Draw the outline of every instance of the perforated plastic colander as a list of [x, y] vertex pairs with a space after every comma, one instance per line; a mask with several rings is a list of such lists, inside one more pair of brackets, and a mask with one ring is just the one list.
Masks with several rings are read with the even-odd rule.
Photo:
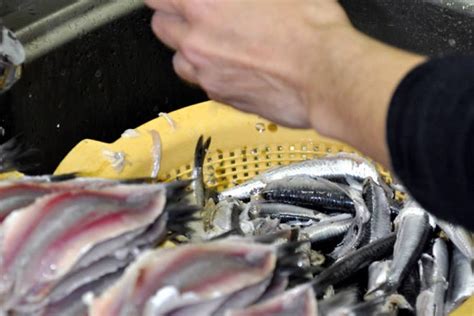
[[[110, 144], [89, 140], [82, 140], [64, 159], [54, 173], [59, 174], [76, 172], [83, 176], [111, 178], [135, 178], [150, 177], [153, 169], [153, 143], [150, 131], [157, 130], [161, 137], [162, 153], [160, 170], [158, 178], [164, 181], [190, 178], [193, 166], [195, 146], [200, 135], [212, 138], [212, 143], [206, 158], [204, 174], [207, 186], [221, 190], [239, 184], [270, 168], [339, 152], [359, 153], [351, 147], [339, 142], [322, 137], [311, 130], [294, 130], [278, 126], [260, 117], [239, 112], [229, 107], [213, 102], [207, 102], [185, 108], [169, 114], [168, 119], [161, 117], [147, 123], [136, 129], [135, 137], [122, 137], [115, 142]], [[474, 298], [452, 315], [467, 316], [474, 316]], [[120, 168], [114, 167], [110, 157], [113, 153], [122, 158]], [[387, 183], [391, 182], [390, 174], [380, 166], [377, 167]]]

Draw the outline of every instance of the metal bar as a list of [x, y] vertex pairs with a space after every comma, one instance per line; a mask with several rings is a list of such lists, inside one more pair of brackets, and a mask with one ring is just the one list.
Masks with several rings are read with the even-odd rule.
[[26, 62], [28, 63], [38, 58], [76, 38], [113, 21], [131, 12], [144, 6], [143, 0], [79, 0], [73, 1], [69, 0], [67, 4], [56, 8], [52, 7], [50, 12], [32, 20], [31, 15], [28, 22], [28, 12], [15, 12], [3, 18], [5, 25], [9, 26], [23, 44], [26, 52]]

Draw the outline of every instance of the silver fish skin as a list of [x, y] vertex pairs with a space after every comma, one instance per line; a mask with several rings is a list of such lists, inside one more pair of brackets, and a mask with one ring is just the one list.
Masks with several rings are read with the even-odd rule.
[[450, 264], [449, 286], [445, 306], [445, 313], [449, 314], [460, 306], [469, 298], [474, 294], [474, 278], [472, 266], [472, 260], [464, 255], [459, 249], [454, 248]]
[[[392, 260], [385, 260], [383, 261], [376, 261], [370, 264], [368, 272], [368, 292], [372, 292], [387, 281], [388, 275]], [[373, 296], [380, 296], [384, 294], [382, 291], [375, 291]], [[370, 299], [369, 297], [365, 297], [365, 299]]]
[[370, 233], [370, 221], [371, 215], [362, 197], [362, 193], [351, 188], [344, 189], [349, 197], [353, 200], [354, 204], [355, 216], [352, 224], [341, 243], [329, 256], [336, 260], [344, 257], [364, 245], [364, 241], [368, 239], [367, 237]]
[[361, 182], [365, 179], [371, 177], [376, 183], [380, 183], [379, 175], [374, 165], [359, 156], [347, 154], [339, 154], [337, 155], [295, 163], [284, 167], [270, 170], [254, 178], [246, 183], [224, 191], [219, 195], [222, 197], [231, 196], [243, 200], [248, 199], [253, 195], [257, 193], [269, 183], [273, 181], [280, 180], [284, 178], [298, 176], [308, 176], [314, 178], [323, 178], [331, 180], [338, 180], [344, 183], [346, 176]]
[[434, 309], [434, 316], [443, 316], [445, 308], [444, 305], [446, 293], [448, 286], [449, 255], [447, 246], [445, 241], [441, 238], [437, 238], [434, 243], [432, 248], [433, 258], [433, 267], [432, 284], [431, 288], [433, 292], [433, 297], [435, 306]]
[[192, 183], [193, 190], [195, 196], [196, 204], [202, 207], [206, 204], [206, 196], [207, 194], [204, 182], [204, 173], [203, 175], [204, 163], [205, 157], [208, 150], [211, 142], [211, 138], [204, 140], [202, 135], [198, 140], [195, 150], [194, 167], [192, 173], [192, 177], [194, 180]]
[[472, 245], [473, 241], [471, 237], [471, 234], [462, 227], [451, 223], [449, 223], [439, 219], [436, 219], [436, 224], [440, 227], [450, 240], [465, 256], [474, 260], [474, 255]]
[[396, 291], [400, 285], [403, 279], [417, 261], [426, 246], [429, 236], [433, 230], [428, 213], [424, 210], [414, 201], [408, 201], [405, 205], [402, 211], [396, 219], [395, 222], [397, 229], [397, 239], [394, 247], [392, 264], [387, 282], [384, 289], [390, 293]]
[[436, 307], [434, 293], [432, 290], [428, 289], [427, 290], [423, 290], [418, 296], [416, 302], [416, 315], [419, 316], [431, 316], [435, 315], [435, 305]]
[[377, 185], [370, 177], [364, 182], [363, 191], [363, 197], [368, 209], [371, 214], [370, 225], [370, 236], [367, 242], [373, 242], [391, 233], [391, 216], [390, 205], [387, 197], [385, 191], [382, 186]]
[[346, 279], [358, 271], [370, 265], [374, 261], [384, 258], [391, 253], [396, 237], [395, 232], [385, 237], [372, 243], [358, 249], [337, 261], [332, 265], [318, 275], [316, 277], [312, 282], [318, 297], [322, 294], [328, 286], [337, 284]]
[[224, 315], [228, 316], [286, 316], [290, 315], [301, 316], [311, 316], [318, 315], [317, 303], [314, 292], [311, 286], [307, 285], [301, 285], [270, 299], [262, 303], [250, 306], [244, 309], [238, 310], [231, 310]]
[[310, 209], [293, 205], [288, 204], [276, 203], [254, 203], [251, 208], [250, 212], [253, 217], [265, 217], [276, 218], [281, 220], [294, 221], [309, 221], [318, 222], [329, 217], [329, 216], [323, 213]]
[[336, 237], [339, 237], [345, 234], [352, 225], [353, 219], [349, 214], [341, 214], [330, 218], [310, 226], [300, 229], [301, 233], [306, 236], [313, 243], [317, 243], [329, 240]]
[[295, 205], [312, 208], [330, 213], [339, 212], [354, 213], [354, 203], [347, 191], [351, 188], [341, 184], [337, 184], [323, 178], [311, 178], [307, 176], [300, 176], [286, 178], [269, 183], [260, 193], [263, 198], [268, 201]]

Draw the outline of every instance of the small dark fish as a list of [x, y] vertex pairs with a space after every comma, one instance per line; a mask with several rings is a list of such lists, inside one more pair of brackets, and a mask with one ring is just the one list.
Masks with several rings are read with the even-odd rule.
[[337, 212], [354, 213], [354, 202], [341, 186], [330, 182], [324, 179], [313, 179], [305, 176], [288, 178], [272, 182], [266, 186], [261, 193], [264, 199], [270, 201], [307, 207], [328, 212]]
[[290, 221], [304, 221], [319, 222], [320, 220], [328, 218], [328, 215], [318, 212], [314, 210], [302, 207], [292, 205], [288, 204], [276, 203], [254, 203], [250, 211], [252, 217], [265, 217], [276, 218], [283, 222]]
[[205, 157], [208, 150], [211, 142], [211, 138], [208, 138], [205, 142], [203, 136], [201, 136], [198, 141], [195, 151], [194, 164], [194, 168], [192, 173], [193, 183], [193, 188], [196, 200], [196, 204], [204, 208], [205, 202], [206, 204], [208, 194], [205, 187], [204, 181], [204, 177], [203, 173]]
[[370, 224], [370, 236], [366, 242], [372, 242], [385, 236], [391, 233], [390, 205], [384, 189], [379, 185], [377, 185], [370, 177], [364, 182], [363, 189], [363, 198], [371, 215]]
[[396, 235], [393, 233], [385, 237], [356, 250], [345, 257], [344, 257], [325, 270], [314, 279], [313, 285], [317, 294], [322, 295], [327, 287], [331, 285], [334, 285], [344, 280], [360, 270], [368, 266], [372, 262], [384, 258], [390, 254], [396, 239]]
[[341, 214], [322, 221], [318, 223], [312, 225], [301, 229], [301, 233], [307, 237], [312, 243], [317, 244], [326, 241], [331, 240], [338, 237], [342, 237], [348, 230], [352, 226], [353, 218], [348, 214]]
[[347, 194], [354, 202], [355, 217], [351, 226], [341, 242], [329, 256], [336, 260], [337, 260], [347, 255], [363, 245], [365, 240], [367, 240], [370, 233], [370, 221], [371, 215], [366, 205], [363, 200], [360, 192], [351, 188], [345, 190]]
[[397, 235], [397, 240], [394, 248], [392, 265], [387, 282], [382, 287], [385, 293], [392, 293], [396, 291], [407, 274], [416, 263], [421, 254], [426, 247], [429, 237], [433, 230], [430, 220], [429, 214], [413, 201], [408, 201], [404, 208], [396, 220], [396, 225], [398, 226]]

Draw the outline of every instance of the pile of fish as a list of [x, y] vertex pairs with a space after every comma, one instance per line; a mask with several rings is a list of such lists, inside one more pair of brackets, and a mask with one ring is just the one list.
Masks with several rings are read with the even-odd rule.
[[[122, 181], [77, 178], [73, 175], [54, 177], [27, 177], [0, 183], [0, 311], [12, 315], [146, 315], [219, 315], [236, 316], [269, 315], [447, 315], [474, 294], [472, 235], [462, 228], [434, 218], [409, 197], [402, 201], [395, 199], [395, 190], [384, 182], [372, 163], [358, 156], [340, 154], [293, 164], [268, 171], [247, 182], [222, 192], [215, 192], [205, 187], [203, 179], [204, 160], [211, 141], [200, 138], [196, 150], [193, 180], [162, 184], [145, 179]], [[173, 241], [163, 248], [164, 241]]]
[[75, 179], [56, 182], [41, 177], [7, 181], [0, 184], [0, 213], [2, 217], [0, 241], [0, 304], [2, 311], [17, 315], [81, 315], [87, 313], [87, 306], [82, 301], [82, 295], [89, 292], [96, 293], [110, 285], [120, 276], [122, 272], [141, 252], [154, 247], [168, 236], [170, 230], [193, 217], [196, 208], [178, 201], [186, 194], [185, 188], [189, 183], [157, 184], [138, 184], [96, 179]]

